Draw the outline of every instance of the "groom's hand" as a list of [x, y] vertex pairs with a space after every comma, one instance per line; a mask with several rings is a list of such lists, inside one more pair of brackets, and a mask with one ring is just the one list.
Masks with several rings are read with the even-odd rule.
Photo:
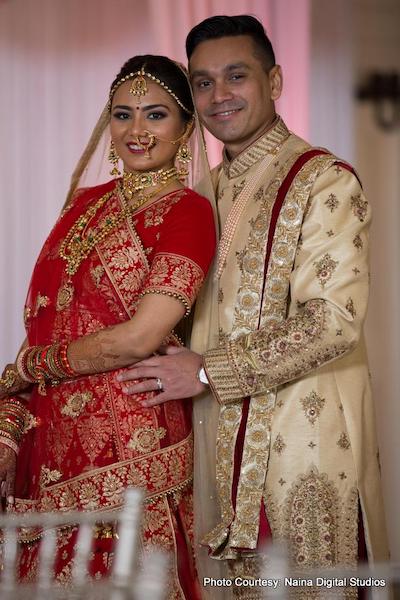
[[202, 365], [202, 356], [185, 348], [168, 346], [162, 350], [164, 354], [154, 356], [139, 362], [116, 377], [118, 381], [129, 382], [133, 380], [144, 379], [142, 381], [131, 384], [127, 383], [123, 386], [123, 391], [130, 395], [148, 391], [160, 391], [154, 397], [141, 403], [146, 407], [151, 407], [169, 400], [176, 399], [190, 398], [204, 391], [206, 386], [199, 381], [198, 372]]

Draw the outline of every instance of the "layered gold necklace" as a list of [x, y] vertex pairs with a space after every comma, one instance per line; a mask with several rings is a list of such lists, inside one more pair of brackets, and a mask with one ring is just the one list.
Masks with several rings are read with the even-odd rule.
[[[173, 179], [177, 178], [177, 169], [173, 167], [169, 169], [161, 169], [157, 171], [143, 172], [128, 172], [123, 175], [122, 182], [117, 182], [118, 190], [122, 195], [124, 207], [120, 212], [114, 215], [108, 215], [94, 227], [89, 226], [99, 211], [114, 194], [115, 190], [108, 192], [98, 200], [94, 205], [89, 207], [76, 221], [70, 229], [60, 247], [59, 256], [66, 261], [66, 272], [70, 277], [77, 272], [82, 262], [90, 253], [95, 246], [99, 243], [126, 218], [131, 215], [146, 202], [161, 192]], [[145, 194], [145, 190], [154, 186], [158, 187]], [[71, 288], [71, 282], [68, 287]]]

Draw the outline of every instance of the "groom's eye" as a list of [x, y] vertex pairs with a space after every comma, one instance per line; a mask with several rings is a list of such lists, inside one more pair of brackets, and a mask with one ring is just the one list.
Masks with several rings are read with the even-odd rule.
[[195, 83], [195, 86], [201, 89], [202, 88], [206, 88], [211, 86], [211, 81], [207, 80], [203, 80]]

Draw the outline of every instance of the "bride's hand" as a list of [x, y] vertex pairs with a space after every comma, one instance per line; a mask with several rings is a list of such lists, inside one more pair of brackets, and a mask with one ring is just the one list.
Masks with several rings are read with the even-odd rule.
[[14, 489], [16, 470], [16, 464], [17, 456], [14, 450], [6, 445], [0, 442], [0, 488], [1, 504], [3, 507], [5, 502], [11, 506], [14, 502]]

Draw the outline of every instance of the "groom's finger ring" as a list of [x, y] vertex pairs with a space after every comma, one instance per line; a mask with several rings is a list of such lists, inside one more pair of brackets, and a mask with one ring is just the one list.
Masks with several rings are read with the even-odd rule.
[[160, 391], [163, 390], [163, 385], [161, 380], [158, 376], [158, 378], [156, 378], [157, 389]]

